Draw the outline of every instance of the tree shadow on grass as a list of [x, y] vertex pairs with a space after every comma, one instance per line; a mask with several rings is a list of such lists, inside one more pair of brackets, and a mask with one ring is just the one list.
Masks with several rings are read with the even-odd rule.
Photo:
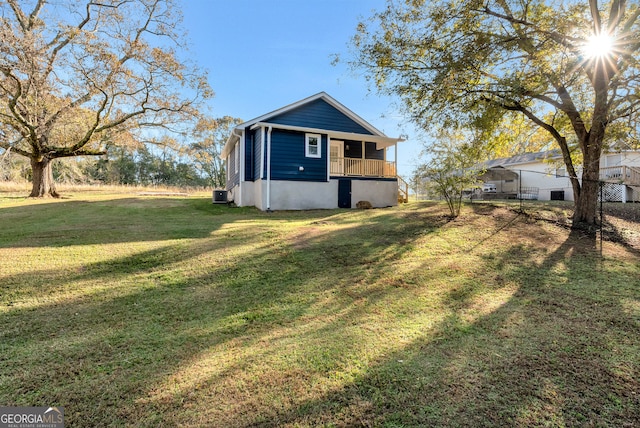
[[[273, 327], [270, 320], [285, 323], [301, 314], [309, 303], [303, 299], [286, 305], [279, 304], [289, 295], [298, 291], [298, 284], [289, 284], [276, 290], [275, 284], [297, 273], [278, 270], [253, 272], [238, 265], [240, 260], [232, 259], [209, 272], [187, 277], [163, 278], [152, 273], [143, 276], [144, 284], [131, 283], [124, 289], [107, 289], [98, 294], [86, 293], [74, 299], [48, 302], [31, 309], [10, 309], [1, 314], [3, 371], [0, 393], [3, 402], [24, 405], [35, 403], [56, 403], [65, 407], [68, 422], [74, 426], [91, 426], [128, 424], [140, 417], [150, 418], [149, 414], [137, 414], [135, 402], [176, 368], [186, 364], [201, 353], [241, 336], [258, 334]], [[273, 255], [269, 248], [257, 248], [251, 255], [256, 263], [284, 263], [283, 259]], [[125, 260], [119, 262], [127, 265], [135, 260]], [[164, 253], [172, 253], [169, 247]]]
[[[539, 252], [517, 245], [497, 251], [493, 263], [502, 278], [516, 284], [514, 292], [497, 307], [482, 311], [483, 300], [471, 282], [454, 287], [443, 300], [450, 312], [436, 327], [426, 328], [424, 336], [373, 363], [363, 374], [344, 386], [317, 399], [303, 402], [284, 411], [259, 416], [242, 426], [519, 426], [637, 426], [640, 422], [640, 390], [637, 339], [640, 329], [639, 318], [622, 305], [625, 299], [639, 301], [640, 293], [634, 284], [625, 283], [625, 276], [633, 277], [633, 272], [620, 272], [599, 264], [599, 255], [592, 249], [586, 249], [580, 232], [572, 232], [566, 241], [538, 262], [528, 260]], [[338, 321], [333, 328], [343, 328]]]
[[[626, 223], [609, 219], [607, 222], [606, 219], [601, 232], [602, 236], [606, 241], [618, 243], [624, 246], [629, 251], [640, 258], [640, 223]], [[624, 225], [628, 227], [623, 227]]]
[[[173, 243], [107, 260], [83, 264], [75, 271], [59, 272], [55, 269], [5, 276], [4, 290], [15, 294], [15, 306], [5, 306], [0, 314], [0, 367], [0, 401], [14, 405], [55, 404], [64, 406], [68, 423], [74, 426], [104, 426], [129, 424], [154, 425], [162, 421], [178, 425], [193, 391], [211, 384], [210, 379], [226, 380], [243, 372], [245, 367], [254, 365], [274, 351], [267, 346], [261, 351], [260, 343], [287, 339], [287, 330], [294, 325], [312, 325], [326, 309], [346, 313], [354, 300], [366, 299], [370, 304], [384, 296], [384, 288], [375, 293], [366, 288], [367, 282], [376, 283], [384, 273], [375, 263], [399, 260], [408, 249], [402, 245], [390, 246], [389, 242], [399, 236], [413, 236], [423, 225], [396, 220], [393, 213], [380, 211], [364, 226], [357, 221], [344, 221], [345, 215], [328, 212], [295, 215], [309, 220], [309, 228], [322, 228], [318, 222], [334, 222], [338, 229], [307, 236], [303, 252], [297, 239], [279, 240], [279, 231], [237, 218], [232, 231], [225, 234]], [[346, 270], [355, 272], [349, 278], [363, 274], [359, 287], [346, 292], [333, 301], [331, 297], [337, 288], [350, 286], [344, 276], [336, 283], [335, 276]], [[231, 356], [224, 349], [236, 349], [239, 358], [228, 361], [218, 361]], [[106, 242], [128, 242], [128, 238], [113, 236]], [[270, 217], [275, 221], [286, 221], [288, 216], [281, 214]], [[207, 263], [202, 269], [186, 263]], [[324, 363], [309, 356], [311, 365]], [[251, 246], [251, 237], [259, 243]]]

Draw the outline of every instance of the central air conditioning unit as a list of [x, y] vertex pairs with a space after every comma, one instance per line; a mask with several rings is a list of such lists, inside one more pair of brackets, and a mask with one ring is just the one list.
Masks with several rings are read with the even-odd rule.
[[214, 190], [213, 193], [213, 203], [216, 204], [220, 204], [225, 203], [225, 205], [228, 201], [227, 196], [227, 191], [225, 190]]

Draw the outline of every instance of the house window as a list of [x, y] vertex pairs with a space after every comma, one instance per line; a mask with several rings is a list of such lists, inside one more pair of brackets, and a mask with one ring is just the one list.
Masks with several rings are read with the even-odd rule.
[[240, 145], [238, 142], [235, 147], [235, 173], [238, 173], [239, 169], [240, 157]]
[[305, 134], [305, 156], [313, 158], [321, 158], [321, 135], [317, 134]]
[[564, 168], [557, 168], [556, 171], [556, 178], [564, 178], [566, 176], [566, 172]]

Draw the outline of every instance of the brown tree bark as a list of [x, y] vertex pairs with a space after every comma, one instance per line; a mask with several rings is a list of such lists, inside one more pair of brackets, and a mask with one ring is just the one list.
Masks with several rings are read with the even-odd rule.
[[588, 179], [584, 176], [587, 174], [583, 174], [583, 179], [581, 189], [579, 194], [575, 199], [573, 221], [573, 228], [578, 229], [597, 224], [597, 209], [599, 190], [599, 184], [597, 180]]
[[45, 157], [39, 158], [31, 157], [32, 175], [32, 188], [30, 197], [57, 197], [61, 196], [56, 192], [55, 183], [53, 179], [52, 166], [52, 160]]
[[582, 181], [579, 192], [575, 197], [573, 223], [573, 229], [588, 228], [597, 223], [597, 211], [600, 183], [600, 160], [606, 128], [608, 124], [607, 117], [607, 90], [609, 79], [609, 73], [605, 67], [596, 68], [594, 86], [596, 90], [596, 99], [594, 105], [594, 114], [591, 129], [584, 135], [580, 144], [583, 157], [583, 164]]

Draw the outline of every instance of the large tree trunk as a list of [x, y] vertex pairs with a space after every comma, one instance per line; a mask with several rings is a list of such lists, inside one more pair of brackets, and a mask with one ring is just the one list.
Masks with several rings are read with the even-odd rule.
[[597, 223], [597, 210], [600, 187], [599, 177], [600, 169], [600, 161], [601, 149], [604, 132], [603, 127], [597, 135], [592, 134], [584, 146], [583, 155], [583, 165], [582, 182], [580, 187], [580, 191], [575, 197], [575, 209], [573, 219], [573, 228], [589, 228]]
[[56, 197], [60, 197], [55, 188], [55, 184], [53, 178], [51, 159], [45, 157], [41, 158], [37, 158], [31, 158], [32, 174], [32, 189], [30, 197], [48, 197], [46, 196]]
[[575, 207], [573, 218], [573, 228], [583, 228], [597, 224], [597, 212], [599, 189], [599, 184], [596, 180], [585, 179], [585, 174], [583, 174], [583, 179], [580, 193], [577, 196], [574, 203]]

